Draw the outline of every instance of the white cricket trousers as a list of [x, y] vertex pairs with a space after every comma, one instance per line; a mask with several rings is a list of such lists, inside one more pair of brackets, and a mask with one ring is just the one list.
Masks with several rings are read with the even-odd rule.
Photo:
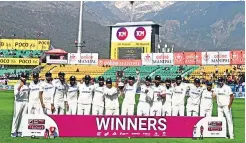
[[161, 116], [162, 112], [162, 102], [160, 101], [156, 101], [158, 102], [153, 102], [152, 106], [150, 108], [150, 116]]
[[172, 116], [179, 116], [177, 115], [181, 116], [184, 116], [184, 105], [182, 105], [174, 106], [176, 105], [172, 106]]
[[54, 105], [55, 109], [53, 114], [56, 115], [64, 115], [65, 106], [64, 102], [55, 102]]
[[41, 104], [42, 103], [28, 103], [28, 114], [43, 114], [43, 110]]
[[78, 115], [90, 115], [91, 109], [91, 104], [86, 104], [78, 103], [77, 114]]
[[48, 115], [52, 115], [53, 114], [51, 108], [51, 103], [44, 103], [45, 107], [44, 109], [43, 107], [43, 113]]
[[92, 108], [92, 115], [103, 115], [104, 107], [102, 106], [97, 105], [93, 105]]
[[228, 106], [218, 106], [218, 117], [224, 117], [225, 114], [225, 116], [227, 121], [228, 129], [230, 137], [230, 138], [234, 138], [233, 128], [233, 124], [232, 117], [231, 109], [228, 108]]
[[115, 109], [106, 109], [105, 111], [105, 115], [119, 115], [119, 108]]
[[76, 115], [77, 113], [77, 102], [71, 102], [69, 103], [68, 101], [68, 109], [66, 109], [66, 115]]
[[212, 109], [208, 109], [200, 108], [200, 116], [203, 117], [211, 117], [212, 115]]
[[186, 109], [186, 116], [198, 116], [199, 112], [199, 105], [189, 104], [187, 104]]
[[162, 107], [162, 116], [171, 116], [172, 114], [172, 109], [171, 102], [165, 102], [163, 106]]
[[27, 114], [27, 110], [28, 102], [21, 102], [15, 101], [14, 104], [14, 111], [12, 124], [12, 128], [11, 132], [13, 133], [18, 132], [22, 132], [22, 128], [23, 116]]
[[140, 116], [149, 116], [150, 112], [150, 104], [146, 102], [142, 101], [139, 101], [137, 108], [137, 115]]
[[134, 115], [134, 104], [130, 104], [125, 102], [125, 99], [122, 104], [121, 115]]

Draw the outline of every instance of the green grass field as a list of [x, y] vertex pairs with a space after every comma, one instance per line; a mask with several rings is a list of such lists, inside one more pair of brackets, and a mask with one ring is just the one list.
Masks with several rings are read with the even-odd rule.
[[[11, 138], [10, 136], [12, 119], [13, 109], [13, 92], [11, 91], [0, 91], [0, 122], [1, 126], [0, 131], [0, 143], [42, 143], [46, 142], [53, 143], [94, 143], [136, 143], [244, 143], [245, 141], [245, 100], [243, 99], [235, 99], [232, 107], [235, 139], [233, 140], [222, 138], [206, 138], [203, 140], [194, 140], [186, 138], [185, 139], [181, 138], [174, 139], [164, 138], [144, 138], [146, 139], [138, 138], [134, 139], [122, 138], [71, 138], [66, 138], [48, 139], [50, 140], [42, 139], [20, 138]], [[217, 115], [216, 106], [216, 104], [214, 104], [214, 108], [213, 115]]]

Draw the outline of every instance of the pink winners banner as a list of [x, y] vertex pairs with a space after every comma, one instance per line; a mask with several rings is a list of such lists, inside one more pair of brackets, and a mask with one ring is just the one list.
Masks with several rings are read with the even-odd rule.
[[133, 116], [96, 116], [88, 115], [90, 116], [76, 115], [53, 115], [49, 116], [43, 115], [26, 115], [24, 121], [24, 127], [23, 132], [24, 136], [32, 136], [35, 132], [35, 136], [42, 136], [47, 128], [48, 129], [53, 128], [56, 135], [60, 137], [97, 137], [120, 138], [128, 137], [135, 138], [151, 137], [168, 138], [186, 138], [199, 137], [202, 133], [204, 137], [226, 137], [226, 123], [224, 118], [214, 117], [207, 118], [201, 117], [173, 117]]

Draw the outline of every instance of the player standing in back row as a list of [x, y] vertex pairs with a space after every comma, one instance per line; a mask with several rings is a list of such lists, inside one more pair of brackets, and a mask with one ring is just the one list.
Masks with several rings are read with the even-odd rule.
[[104, 78], [103, 76], [99, 76], [98, 79], [98, 81], [99, 83], [95, 85], [94, 84], [95, 88], [93, 99], [93, 103], [91, 104], [93, 104], [92, 109], [92, 115], [103, 115], [104, 109], [104, 87], [105, 89], [104, 82]]
[[165, 90], [164, 86], [160, 85], [161, 81], [161, 76], [157, 75], [155, 77], [155, 82], [154, 80], [155, 84], [152, 87], [153, 91], [153, 95], [152, 104], [150, 108], [150, 116], [161, 116], [162, 112], [162, 101], [163, 101], [162, 99], [165, 95]]
[[52, 74], [49, 72], [48, 71], [45, 75], [46, 79], [45, 81], [41, 83], [40, 88], [39, 96], [42, 108], [43, 108], [43, 113], [45, 114], [49, 114], [47, 115], [53, 114], [55, 108], [54, 105], [54, 96], [55, 88], [53, 84], [52, 83]]
[[125, 95], [122, 105], [122, 110], [121, 115], [133, 115], [134, 113], [135, 97], [137, 89], [140, 83], [140, 77], [139, 72], [140, 71], [136, 70], [137, 77], [137, 81], [135, 83], [135, 77], [133, 76], [129, 76], [128, 82], [129, 83], [125, 84], [124, 91], [124, 97]]
[[65, 108], [65, 104], [67, 104], [66, 100], [66, 96], [67, 86], [65, 82], [65, 73], [61, 72], [59, 72], [58, 75], [59, 79], [55, 82], [54, 83], [55, 90], [54, 99], [55, 112], [53, 113], [56, 115], [63, 115], [64, 113]]
[[76, 77], [75, 76], [71, 76], [70, 78], [70, 82], [67, 86], [67, 90], [66, 99], [67, 100], [66, 105], [66, 112], [67, 110], [66, 114], [69, 115], [76, 115], [77, 111], [77, 101], [78, 97], [79, 89], [76, 79]]
[[179, 113], [179, 116], [184, 116], [184, 109], [185, 97], [187, 89], [187, 86], [182, 83], [182, 78], [181, 76], [177, 76], [176, 79], [176, 87], [175, 85], [174, 90], [172, 98], [172, 116], [178, 116]]
[[43, 113], [42, 107], [40, 102], [39, 95], [40, 87], [41, 83], [39, 79], [39, 73], [33, 73], [33, 82], [32, 80], [29, 86], [30, 91], [29, 92], [29, 97], [28, 110], [28, 114], [39, 114]]
[[212, 115], [213, 102], [213, 98], [212, 83], [210, 82], [208, 82], [206, 83], [207, 89], [203, 91], [201, 99], [200, 108], [200, 116], [202, 116], [211, 117]]
[[198, 116], [199, 111], [199, 107], [202, 93], [204, 89], [200, 85], [200, 79], [196, 78], [194, 80], [194, 84], [190, 85], [189, 86], [189, 97], [187, 101], [186, 109], [187, 113], [187, 116]]
[[218, 84], [217, 88], [214, 89], [214, 96], [218, 97], [217, 98], [218, 110], [218, 117], [223, 117], [225, 113], [225, 116], [227, 121], [228, 127], [230, 138], [230, 139], [234, 139], [233, 127], [233, 123], [232, 118], [231, 108], [234, 98], [234, 96], [232, 90], [229, 86], [224, 83], [224, 79], [221, 77], [219, 77], [218, 80]]
[[171, 87], [171, 81], [170, 79], [166, 79], [165, 82], [165, 89], [166, 87], [165, 92], [166, 92], [164, 96], [164, 101], [165, 99], [164, 105], [162, 107], [162, 116], [171, 116], [172, 112], [172, 101], [173, 91], [173, 87]]
[[84, 79], [84, 83], [83, 83], [79, 85], [79, 89], [78, 106], [77, 115], [90, 115], [91, 110], [91, 106], [94, 92], [94, 85], [93, 85], [90, 83], [91, 79], [92, 78], [88, 75], [86, 75]]
[[152, 104], [153, 94], [153, 90], [151, 86], [151, 77], [149, 76], [148, 75], [145, 79], [145, 84], [143, 85], [141, 85], [141, 91], [139, 101], [137, 108], [137, 115], [140, 116], [149, 116], [150, 112], [150, 105]]

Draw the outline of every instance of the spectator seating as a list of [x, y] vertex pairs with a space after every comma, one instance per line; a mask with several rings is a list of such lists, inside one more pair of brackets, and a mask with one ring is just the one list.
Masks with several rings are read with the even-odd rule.
[[42, 55], [43, 51], [37, 50], [1, 50], [0, 53], [0, 57], [11, 58], [24, 58], [22, 57], [38, 58]]

